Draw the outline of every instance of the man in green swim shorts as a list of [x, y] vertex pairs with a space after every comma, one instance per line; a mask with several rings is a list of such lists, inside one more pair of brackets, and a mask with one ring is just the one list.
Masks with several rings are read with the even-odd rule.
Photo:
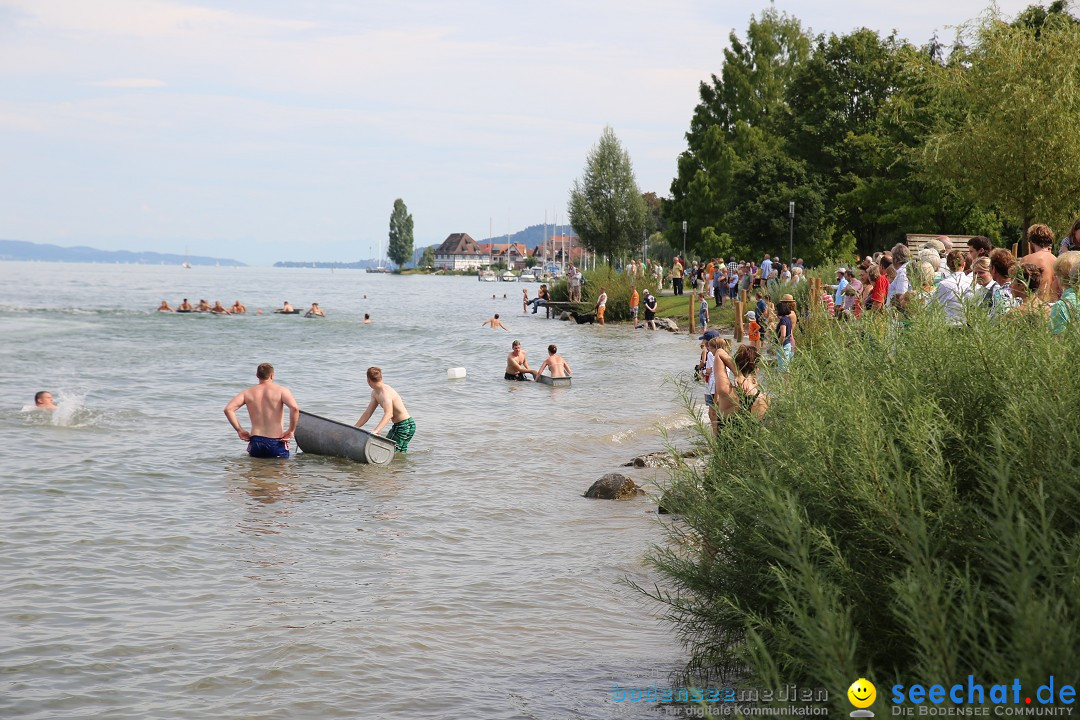
[[383, 383], [381, 369], [377, 367], [369, 367], [366, 374], [368, 384], [371, 389], [371, 401], [363, 414], [354, 425], [361, 428], [371, 417], [378, 407], [382, 407], [384, 416], [374, 430], [374, 434], [380, 434], [381, 430], [392, 420], [393, 424], [386, 437], [396, 443], [396, 452], [406, 453], [409, 443], [415, 432], [415, 423], [405, 407], [398, 393], [391, 387]]

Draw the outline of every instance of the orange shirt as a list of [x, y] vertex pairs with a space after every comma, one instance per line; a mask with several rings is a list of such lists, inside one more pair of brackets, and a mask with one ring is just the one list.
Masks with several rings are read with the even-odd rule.
[[761, 340], [760, 331], [760, 325], [755, 321], [751, 321], [748, 326], [748, 339], [752, 342], [757, 342]]
[[639, 304], [639, 293], [635, 290], [632, 294], [629, 302], [630, 308], [636, 308]]

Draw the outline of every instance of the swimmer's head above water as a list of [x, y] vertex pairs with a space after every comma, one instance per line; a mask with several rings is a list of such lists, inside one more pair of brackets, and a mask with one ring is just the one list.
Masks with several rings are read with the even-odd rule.
[[39, 409], [51, 411], [57, 409], [50, 391], [40, 391], [35, 394], [35, 406]]

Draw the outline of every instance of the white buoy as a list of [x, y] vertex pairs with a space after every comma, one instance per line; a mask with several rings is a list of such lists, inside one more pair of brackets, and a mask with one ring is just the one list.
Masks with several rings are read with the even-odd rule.
[[463, 367], [458, 367], [456, 368], [451, 368], [447, 370], [447, 379], [460, 379], [466, 377], [466, 369]]

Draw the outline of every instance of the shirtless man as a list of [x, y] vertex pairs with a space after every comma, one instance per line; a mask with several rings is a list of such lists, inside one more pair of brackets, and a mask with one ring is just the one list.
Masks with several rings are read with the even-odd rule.
[[194, 308], [189, 302], [187, 298], [184, 298], [182, 303], [179, 306], [177, 310], [179, 312], [192, 312]]
[[229, 314], [229, 310], [226, 309], [218, 299], [210, 310], [211, 313], [216, 314]]
[[1027, 236], [1030, 253], [1019, 260], [1020, 265], [1029, 263], [1034, 264], [1042, 269], [1042, 273], [1037, 295], [1043, 300], [1050, 302], [1057, 301], [1060, 291], [1053, 270], [1054, 263], [1057, 259], [1052, 249], [1056, 239], [1048, 226], [1040, 224], [1029, 227]]
[[161, 304], [157, 310], [157, 312], [174, 312], [174, 309], [169, 306], [166, 300], [162, 299]]
[[571, 370], [565, 360], [557, 354], [557, 349], [556, 345], [552, 344], [548, 346], [549, 357], [545, 359], [537, 371], [534, 377], [534, 381], [538, 381], [545, 369], [549, 369], [551, 378], [560, 378], [572, 376]]
[[246, 314], [246, 307], [237, 299], [234, 304], [228, 311], [232, 314]]
[[386, 438], [395, 442], [395, 452], [406, 453], [410, 441], [414, 435], [416, 427], [415, 422], [405, 407], [398, 393], [391, 387], [383, 383], [381, 369], [377, 367], [369, 367], [366, 374], [368, 384], [372, 391], [370, 403], [354, 426], [361, 427], [371, 418], [376, 408], [381, 407], [385, 414], [373, 432], [377, 435], [391, 420], [393, 424]]
[[319, 307], [318, 303], [312, 303], [311, 308], [305, 313], [305, 317], [311, 317], [315, 316], [320, 317], [325, 317], [324, 311]]
[[[258, 384], [245, 390], [232, 399], [223, 411], [240, 439], [248, 441], [247, 451], [250, 456], [258, 458], [289, 458], [288, 442], [292, 439], [299, 417], [299, 407], [288, 388], [274, 384], [274, 367], [269, 363], [262, 363], [257, 368]], [[244, 431], [236, 416], [237, 409], [246, 405], [251, 423], [251, 432]], [[282, 434], [284, 406], [289, 406], [289, 429]]]
[[54, 411], [57, 407], [54, 402], [52, 394], [48, 391], [40, 391], [35, 394], [34, 400], [36, 409], [47, 411]]
[[364, 315], [363, 324], [371, 324], [370, 314], [366, 313]]
[[292, 314], [296, 312], [293, 307], [288, 301], [284, 301], [282, 308], [273, 312], [280, 314]]
[[525, 352], [521, 346], [520, 341], [515, 340], [512, 344], [512, 351], [508, 354], [506, 369], [504, 373], [504, 379], [512, 381], [526, 381], [530, 379], [526, 375], [532, 374], [535, 381], [537, 371], [528, 368], [526, 356]]
[[198, 305], [195, 309], [195, 311], [200, 312], [207, 312], [211, 311], [211, 307], [205, 299], [201, 299]]
[[493, 317], [483, 323], [481, 327], [490, 325], [491, 329], [495, 329], [500, 328], [509, 331], [507, 327], [500, 322], [499, 318], [499, 314], [495, 313]]

